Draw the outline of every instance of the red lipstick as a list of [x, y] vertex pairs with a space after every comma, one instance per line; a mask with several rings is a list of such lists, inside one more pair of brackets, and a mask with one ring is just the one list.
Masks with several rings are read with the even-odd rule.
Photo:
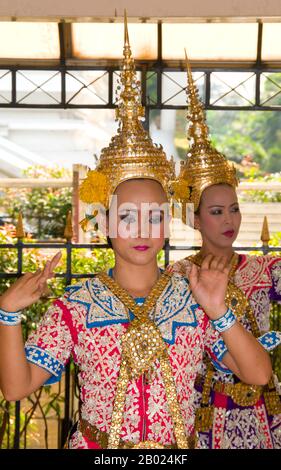
[[233, 231], [235, 230], [231, 230], [224, 232], [223, 235], [229, 238], [232, 238], [235, 232]]
[[149, 247], [150, 246], [142, 245], [140, 246], [135, 246], [134, 249], [140, 251], [146, 251]]

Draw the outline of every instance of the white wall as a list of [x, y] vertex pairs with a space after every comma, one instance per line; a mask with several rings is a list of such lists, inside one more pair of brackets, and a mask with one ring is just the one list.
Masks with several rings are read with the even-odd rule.
[[20, 177], [23, 169], [35, 164], [50, 165], [55, 164], [70, 168], [77, 162], [95, 168], [94, 154], [99, 154], [102, 147], [107, 146], [112, 136], [116, 131], [116, 124], [113, 110], [87, 110], [13, 109], [5, 109], [0, 110], [0, 176], [11, 177]]
[[59, 18], [63, 17], [72, 18], [86, 17], [90, 20], [94, 17], [103, 17], [105, 18], [117, 16], [121, 17], [125, 8], [127, 9], [129, 17], [154, 17], [156, 18], [191, 17], [268, 17], [281, 16], [281, 4], [280, 0], [200, 0], [176, 0], [172, 1], [164, 0], [130, 0], [120, 0], [97, 2], [90, 0], [59, 0], [50, 0], [46, 1], [38, 0], [1, 0], [0, 5], [0, 17], [21, 18], [27, 17], [32, 18], [44, 18], [48, 17]]

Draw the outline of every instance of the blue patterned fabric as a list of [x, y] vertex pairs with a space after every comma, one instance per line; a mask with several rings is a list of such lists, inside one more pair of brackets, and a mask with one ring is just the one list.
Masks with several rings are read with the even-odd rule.
[[36, 346], [29, 345], [25, 347], [26, 357], [28, 361], [37, 365], [43, 368], [53, 375], [46, 381], [44, 385], [49, 385], [60, 381], [62, 374], [64, 370], [64, 364], [51, 355], [46, 351]]
[[232, 372], [232, 371], [225, 366], [222, 362], [223, 358], [228, 351], [227, 347], [225, 343], [222, 338], [220, 338], [212, 345], [211, 350], [211, 355], [210, 355], [213, 366], [219, 371], [224, 373], [228, 375], [233, 373]]
[[221, 363], [218, 362], [213, 359], [211, 359], [213, 365], [218, 371], [222, 372], [227, 375], [229, 375], [233, 374], [233, 372]]
[[125, 308], [117, 298], [98, 278], [93, 278], [74, 286], [70, 286], [65, 289], [65, 292], [68, 293], [67, 300], [70, 302], [79, 303], [85, 306], [87, 313], [86, 323], [88, 328], [110, 325], [116, 323], [128, 323], [128, 318], [127, 313]]
[[[161, 332], [163, 339], [170, 344], [173, 344], [175, 340], [175, 333], [177, 326], [191, 326], [195, 327], [197, 323], [195, 312], [198, 307], [193, 298], [190, 290], [188, 280], [179, 274], [174, 274], [158, 300], [154, 311], [150, 312], [150, 317], [155, 323]], [[86, 307], [86, 326], [89, 328], [106, 326], [119, 323], [127, 323], [133, 319], [132, 313], [128, 311], [124, 305], [98, 278], [94, 278], [73, 286], [69, 286], [66, 290], [67, 298], [68, 302], [82, 304]]]
[[258, 338], [259, 343], [268, 351], [271, 351], [277, 347], [281, 342], [281, 332], [277, 331], [269, 331]]
[[13, 312], [8, 312], [2, 309], [0, 309], [0, 324], [2, 324], [10, 326], [17, 325], [21, 323], [21, 311]]
[[220, 340], [216, 341], [212, 347], [212, 351], [213, 353], [216, 357], [218, 361], [221, 361], [228, 350], [223, 339], [218, 339]]
[[215, 320], [211, 320], [211, 322], [213, 326], [217, 331], [221, 333], [227, 330], [232, 327], [235, 323], [236, 322], [236, 318], [234, 314], [230, 308], [228, 308], [225, 314], [221, 317], [220, 318]]

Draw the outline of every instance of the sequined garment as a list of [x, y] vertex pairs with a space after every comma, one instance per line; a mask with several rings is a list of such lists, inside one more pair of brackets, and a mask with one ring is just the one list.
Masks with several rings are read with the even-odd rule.
[[[216, 383], [231, 384], [238, 383], [238, 379], [233, 374], [216, 371], [213, 375], [209, 404], [214, 406], [213, 424], [209, 432], [199, 432], [198, 448], [244, 449], [269, 448], [281, 448], [281, 414], [270, 415], [267, 411], [263, 394], [253, 406], [238, 406], [228, 394], [214, 390]], [[233, 278], [234, 282], [245, 294], [249, 301], [261, 333], [268, 332], [269, 328], [270, 302], [275, 301], [281, 301], [281, 259], [270, 256], [252, 256], [240, 255], [239, 262]], [[263, 336], [261, 342], [267, 350], [271, 350], [280, 343], [280, 333], [275, 334], [273, 332]], [[174, 264], [170, 269], [183, 274], [188, 275], [191, 265], [190, 260], [186, 259]], [[205, 364], [198, 375], [196, 388], [197, 392], [196, 405], [200, 407], [202, 388], [199, 377], [206, 376]], [[239, 319], [247, 330], [251, 332], [251, 324], [248, 318], [244, 316]], [[225, 350], [222, 340], [219, 344], [222, 353], [218, 357], [222, 358]]]
[[[81, 402], [81, 417], [99, 430], [108, 433], [110, 429], [111, 419], [121, 359], [121, 338], [133, 316], [101, 280], [95, 278], [67, 288], [63, 297], [54, 302], [38, 326], [37, 331], [30, 336], [26, 344], [26, 353], [27, 359], [50, 372], [51, 376], [47, 383], [53, 383], [59, 380], [66, 364], [72, 355], [79, 368], [79, 379]], [[150, 316], [159, 329], [167, 346], [176, 386], [178, 399], [183, 417], [187, 437], [191, 436], [194, 428], [194, 382], [202, 361], [204, 351], [208, 353], [215, 364], [227, 370], [218, 359], [215, 346], [219, 338], [218, 333], [212, 328], [208, 318], [192, 297], [187, 279], [179, 274], [174, 274], [160, 296]], [[136, 443], [146, 440], [168, 445], [175, 443], [172, 422], [167, 403], [165, 391], [159, 363], [155, 361], [153, 368], [144, 376], [129, 382], [126, 398], [121, 435], [122, 441]], [[99, 448], [98, 443], [90, 441], [78, 430], [73, 435], [70, 442], [70, 448]], [[135, 299], [139, 303], [145, 299]]]

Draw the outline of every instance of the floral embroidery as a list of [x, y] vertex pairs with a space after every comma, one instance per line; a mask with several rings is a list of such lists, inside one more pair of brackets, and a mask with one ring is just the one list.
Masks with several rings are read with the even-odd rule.
[[213, 429], [212, 436], [213, 434], [213, 443], [212, 448], [217, 449], [218, 449], [222, 448], [222, 444], [224, 436], [224, 429], [226, 417], [226, 409], [224, 408], [215, 408], [214, 412]]
[[228, 449], [249, 449], [268, 448], [266, 444], [267, 439], [266, 430], [262, 430], [261, 422], [258, 409], [251, 408], [239, 409], [237, 408], [227, 412], [228, 414], [225, 424], [224, 436], [221, 448]]
[[275, 331], [271, 331], [266, 333], [265, 334], [258, 338], [258, 340], [263, 347], [268, 351], [270, 351], [276, 348], [281, 342], [281, 332]]
[[[197, 321], [195, 314], [198, 305], [192, 296], [187, 279], [181, 276], [175, 274], [168, 285], [164, 290], [159, 299], [155, 308], [155, 312], [151, 312], [150, 316], [158, 327], [161, 332], [163, 339], [171, 345], [174, 341], [176, 327], [183, 325], [189, 325], [196, 326]], [[66, 289], [68, 293], [68, 302], [77, 303], [84, 305], [86, 309], [87, 325], [89, 328], [115, 324], [116, 323], [128, 323], [129, 317], [129, 313], [122, 303], [97, 277], [92, 280], [88, 280], [84, 282]]]
[[36, 346], [30, 345], [25, 347], [26, 357], [28, 361], [41, 366], [53, 375], [45, 384], [48, 385], [56, 382], [60, 380], [62, 373], [64, 369], [64, 364], [58, 360], [49, 353]]
[[45, 384], [50, 384], [60, 380], [65, 364], [69, 361], [73, 346], [73, 341], [70, 330], [67, 324], [67, 320], [64, 309], [59, 307], [59, 302], [51, 306], [40, 322], [36, 331], [31, 334], [26, 343], [25, 348], [27, 360], [42, 367], [51, 373], [52, 373], [52, 377]]
[[243, 290], [246, 294], [248, 298], [251, 296], [252, 292], [258, 288], [263, 288], [268, 287], [269, 289], [272, 285], [272, 281], [270, 269], [270, 257], [266, 256], [246, 256], [242, 256], [242, 260], [237, 269], [234, 276], [235, 284]]
[[[267, 415], [265, 407], [252, 407], [242, 408], [237, 406], [229, 399], [226, 408], [215, 407], [213, 429], [208, 433], [199, 433], [198, 448], [273, 448], [281, 448], [281, 416], [277, 415], [272, 418]], [[235, 284], [243, 290], [249, 301], [258, 324], [259, 330], [266, 333], [260, 337], [260, 341], [269, 351], [280, 343], [280, 332], [269, 332], [270, 301], [274, 300], [281, 301], [281, 259], [270, 256], [248, 256], [242, 255], [240, 263], [235, 273], [234, 280]], [[213, 383], [219, 381], [232, 384], [236, 381], [232, 373], [227, 373], [218, 365], [213, 377]], [[174, 264], [172, 270], [187, 276], [189, 272], [191, 264], [189, 260], [185, 259]], [[221, 359], [224, 346], [219, 338], [212, 346], [211, 354], [217, 352], [217, 358]], [[247, 330], [251, 332], [251, 324], [245, 316], [240, 318], [241, 323]], [[200, 374], [204, 376], [207, 368], [204, 364], [200, 369]], [[199, 398], [196, 394], [196, 406], [199, 407]], [[214, 404], [216, 392], [210, 401]], [[273, 418], [274, 425], [268, 426]], [[202, 393], [199, 389], [197, 393]]]
[[[249, 300], [253, 312], [257, 321], [258, 327], [261, 332], [269, 330], [270, 326], [270, 305], [269, 288], [260, 288], [259, 290], [253, 291]], [[249, 328], [250, 331], [250, 325]]]
[[280, 299], [277, 300], [281, 300], [281, 263], [281, 259], [273, 264], [271, 271], [272, 276], [273, 286], [275, 292], [280, 298]]
[[74, 286], [69, 286], [66, 291], [68, 302], [76, 303], [80, 303], [86, 307], [87, 326], [90, 328], [97, 326], [108, 325], [116, 323], [124, 323], [128, 322], [128, 313], [126, 308], [121, 302], [97, 277], [92, 280], [90, 279]]
[[273, 448], [280, 449], [281, 449], [281, 414], [274, 416], [271, 424], [270, 429], [272, 437], [273, 444]]
[[161, 295], [155, 309], [154, 321], [160, 330], [163, 338], [167, 342], [171, 344], [174, 342], [175, 333], [176, 327], [186, 325], [196, 326], [197, 322], [195, 312], [199, 305], [195, 302], [190, 290], [188, 281], [180, 275], [176, 274], [171, 279], [171, 281]]
[[80, 431], [76, 431], [71, 437], [71, 438], [69, 441], [69, 449], [88, 449], [88, 445], [86, 439], [85, 439]]

